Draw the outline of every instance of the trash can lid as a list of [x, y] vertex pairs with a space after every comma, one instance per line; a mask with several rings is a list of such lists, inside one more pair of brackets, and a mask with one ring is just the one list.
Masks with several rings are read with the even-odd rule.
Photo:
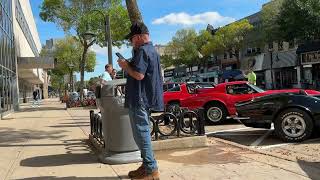
[[114, 94], [114, 87], [124, 85], [126, 84], [126, 79], [114, 79], [116, 80], [108, 81], [103, 85], [101, 92], [101, 96], [103, 97], [104, 96], [114, 96], [115, 92]]

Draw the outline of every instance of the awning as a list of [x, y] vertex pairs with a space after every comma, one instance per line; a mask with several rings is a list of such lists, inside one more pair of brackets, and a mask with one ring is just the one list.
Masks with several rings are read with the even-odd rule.
[[314, 42], [309, 42], [299, 45], [296, 51], [296, 54], [300, 54], [302, 53], [316, 51], [320, 50], [320, 41], [312, 41]]
[[277, 68], [290, 67], [297, 66], [297, 55], [294, 50], [290, 50], [292, 51], [287, 51], [283, 52], [273, 53], [273, 68]]
[[39, 68], [46, 69], [53, 69], [54, 67], [54, 58], [52, 57], [18, 57], [18, 68], [21, 69], [35, 69]]

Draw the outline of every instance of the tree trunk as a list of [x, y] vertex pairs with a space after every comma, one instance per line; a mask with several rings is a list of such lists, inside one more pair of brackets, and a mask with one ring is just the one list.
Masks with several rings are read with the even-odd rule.
[[143, 21], [140, 11], [138, 7], [137, 2], [136, 0], [126, 0], [126, 4], [130, 20], [132, 24], [135, 22], [143, 22]]
[[86, 46], [84, 46], [84, 48], [81, 60], [80, 67], [80, 99], [82, 103], [83, 97], [84, 78], [85, 64], [87, 55], [88, 47]]

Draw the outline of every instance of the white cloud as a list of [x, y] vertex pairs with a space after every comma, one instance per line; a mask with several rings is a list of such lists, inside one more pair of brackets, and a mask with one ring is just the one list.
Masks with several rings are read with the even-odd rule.
[[161, 24], [180, 25], [184, 25], [188, 26], [198, 24], [210, 24], [216, 27], [222, 26], [235, 21], [235, 19], [231, 17], [225, 17], [221, 15], [217, 12], [206, 12], [199, 14], [191, 15], [187, 13], [183, 12], [179, 12], [181, 13], [173, 13], [166, 15], [163, 17], [156, 19], [151, 23], [154, 24]]
[[[103, 48], [96, 44], [95, 43], [92, 47], [91, 45], [91, 50], [95, 52], [97, 55], [106, 56], [107, 56], [107, 47], [103, 47]], [[132, 48], [125, 46], [127, 45], [123, 45], [119, 48], [117, 47], [113, 47], [112, 49], [113, 53], [117, 52], [124, 53], [127, 51], [129, 51], [127, 50]]]

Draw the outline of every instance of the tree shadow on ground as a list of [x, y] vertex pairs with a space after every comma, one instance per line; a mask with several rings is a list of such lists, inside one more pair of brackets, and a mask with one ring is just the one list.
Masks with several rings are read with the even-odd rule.
[[20, 164], [21, 166], [32, 167], [41, 167], [62, 166], [66, 165], [83, 164], [91, 164], [98, 163], [98, 161], [94, 151], [92, 151], [92, 149], [89, 144], [88, 139], [71, 139], [69, 140], [63, 140], [61, 144], [65, 146], [66, 151], [67, 150], [65, 154], [57, 154], [44, 156], [40, 156], [28, 158], [21, 161]]
[[45, 139], [52, 140], [59, 139], [65, 137], [65, 135], [60, 135], [63, 133], [68, 131], [62, 130], [58, 130], [50, 131], [46, 130], [46, 131], [39, 130], [21, 129], [5, 128], [1, 128], [0, 131], [0, 145], [3, 146], [7, 145], [11, 143], [22, 143], [28, 141], [28, 139], [36, 140]]
[[59, 154], [43, 156], [33, 157], [22, 160], [20, 163], [21, 166], [32, 167], [43, 167], [62, 166], [68, 165], [83, 164], [93, 164], [98, 162], [94, 154], [95, 153], [76, 153], [74, 154], [69, 153], [65, 154]]
[[302, 160], [299, 160], [298, 158], [297, 162], [302, 170], [307, 174], [310, 179], [320, 179], [320, 162], [310, 162]]
[[35, 177], [19, 179], [14, 179], [17, 180], [43, 180], [47, 179], [50, 180], [48, 179], [61, 180], [111, 180], [122, 179], [122, 177], [115, 177], [117, 176], [113, 177], [78, 177], [74, 176], [64, 177], [48, 176], [44, 176], [40, 177]]
[[49, 126], [47, 127], [56, 128], [61, 128], [76, 127], [81, 127], [79, 126], [83, 127], [90, 126], [90, 124], [77, 124], [79, 125], [75, 124], [73, 125], [61, 125]]

